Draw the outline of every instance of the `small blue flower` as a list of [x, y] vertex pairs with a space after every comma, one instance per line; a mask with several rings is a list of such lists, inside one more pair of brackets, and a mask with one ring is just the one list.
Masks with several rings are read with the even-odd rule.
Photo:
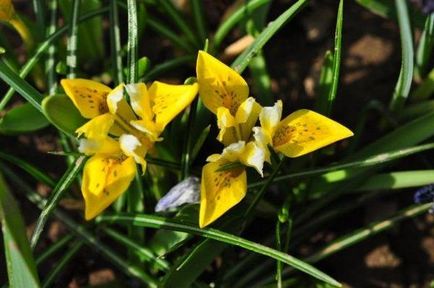
[[155, 212], [166, 212], [174, 210], [181, 206], [185, 204], [194, 204], [199, 203], [200, 193], [200, 180], [196, 177], [189, 177], [184, 180], [180, 182], [169, 190], [169, 191], [165, 196], [160, 199], [155, 208]]

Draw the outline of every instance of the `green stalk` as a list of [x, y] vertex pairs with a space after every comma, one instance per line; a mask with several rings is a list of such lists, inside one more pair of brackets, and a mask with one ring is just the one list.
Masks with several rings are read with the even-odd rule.
[[111, 46], [112, 64], [113, 62], [112, 68], [115, 85], [117, 85], [123, 82], [123, 77], [122, 70], [123, 72], [122, 59], [122, 49], [121, 45], [120, 32], [119, 19], [118, 12], [117, 1], [110, 1], [110, 40]]
[[80, 0], [72, 0], [72, 10], [70, 18], [71, 22], [69, 29], [69, 34], [67, 44], [67, 53], [66, 64], [68, 68], [67, 78], [72, 79], [76, 77], [77, 59], [77, 51], [78, 39], [77, 35], [78, 31], [78, 19], [80, 7]]

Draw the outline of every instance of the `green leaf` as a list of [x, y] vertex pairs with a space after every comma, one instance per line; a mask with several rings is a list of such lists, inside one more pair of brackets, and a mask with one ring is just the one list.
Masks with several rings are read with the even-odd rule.
[[434, 92], [434, 69], [432, 69], [425, 80], [414, 92], [412, 96], [413, 96], [413, 100], [424, 100], [429, 98]]
[[59, 181], [58, 181], [44, 207], [37, 221], [34, 232], [31, 241], [31, 245], [34, 249], [44, 228], [46, 222], [60, 200], [62, 196], [66, 191], [70, 187], [80, 171], [83, 166], [84, 166], [86, 157], [82, 156], [75, 161], [74, 165], [71, 165]]
[[0, 218], [2, 225], [2, 231], [4, 240], [8, 277], [10, 287], [40, 287], [38, 276], [36, 271], [36, 267], [26, 234], [26, 229], [18, 207], [9, 190], [1, 174], [0, 175]]
[[409, 94], [412, 82], [414, 66], [413, 61], [414, 56], [412, 34], [409, 17], [407, 5], [406, 1], [399, 0], [395, 0], [396, 9], [397, 9], [398, 20], [400, 31], [402, 60], [400, 72], [397, 84], [396, 83], [394, 94], [392, 99], [390, 103], [390, 109], [393, 110], [398, 111], [402, 109]]
[[430, 184], [434, 182], [434, 170], [416, 170], [414, 171], [403, 171], [378, 174], [371, 177], [365, 182], [362, 185], [355, 188], [356, 191], [366, 191], [392, 189], [398, 189], [416, 187]]
[[285, 24], [303, 8], [308, 2], [308, 0], [299, 0], [278, 17], [274, 21], [270, 22], [266, 28], [262, 31], [251, 45], [232, 63], [231, 67], [239, 73], [241, 74], [248, 65], [251, 60], [263, 47], [278, 31]]
[[425, 77], [426, 69], [429, 63], [431, 57], [434, 44], [434, 13], [427, 16], [422, 34], [419, 41], [416, 54], [416, 68], [415, 73], [418, 79], [422, 79]]
[[187, 224], [183, 222], [162, 217], [142, 214], [143, 215], [133, 215], [120, 213], [115, 215], [103, 215], [98, 218], [99, 223], [103, 222], [120, 223], [142, 227], [173, 230], [178, 231], [185, 232], [193, 234], [244, 248], [259, 254], [264, 255], [285, 263], [318, 279], [336, 286], [341, 286], [339, 282], [310, 265], [294, 257], [266, 246], [250, 241], [222, 231], [211, 228], [207, 228], [201, 229], [193, 225]]
[[318, 85], [318, 91], [317, 89], [318, 95], [315, 110], [316, 111], [322, 114], [326, 113], [328, 105], [328, 97], [330, 93], [333, 80], [333, 54], [331, 51], [327, 51], [324, 57], [324, 59], [320, 74], [320, 77]]
[[13, 88], [23, 97], [38, 110], [42, 113], [42, 109], [40, 103], [43, 97], [34, 87], [24, 80], [5, 63], [3, 59], [0, 58], [0, 78]]
[[29, 103], [25, 103], [21, 105], [13, 108], [6, 113], [0, 120], [0, 133], [5, 134], [16, 134], [30, 132], [38, 130], [44, 128], [50, 124], [46, 117]]
[[75, 137], [75, 130], [84, 124], [87, 120], [81, 116], [80, 112], [76, 108], [70, 99], [65, 95], [53, 95], [45, 98], [42, 103], [42, 107], [47, 119], [59, 129], [73, 137]]

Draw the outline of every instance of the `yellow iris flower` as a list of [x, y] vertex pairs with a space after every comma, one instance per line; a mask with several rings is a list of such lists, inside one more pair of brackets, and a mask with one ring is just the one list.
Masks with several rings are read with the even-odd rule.
[[248, 97], [249, 93], [249, 89], [247, 83], [237, 72], [204, 51], [199, 51], [197, 59], [196, 71], [199, 88], [199, 94], [205, 106], [213, 113], [217, 116], [217, 123], [220, 130], [217, 139], [226, 146], [239, 141], [248, 141], [250, 136], [252, 127], [255, 125], [262, 107], [252, 97]]
[[[83, 116], [91, 120], [77, 130], [78, 136], [84, 136], [80, 141], [79, 151], [88, 155], [93, 155], [86, 163], [83, 172], [82, 191], [85, 202], [85, 217], [87, 221], [98, 215], [122, 194], [126, 191], [136, 172], [136, 163], [141, 164], [143, 174], [146, 168], [145, 154], [153, 147], [155, 141], [160, 141], [159, 137], [165, 126], [193, 100], [198, 90], [197, 84], [189, 85], [170, 85], [155, 81], [148, 90], [144, 83], [120, 85], [113, 89], [94, 81], [83, 79], [64, 79], [60, 82], [66, 93]], [[131, 107], [124, 97], [124, 87], [130, 96]]]
[[[332, 120], [313, 111], [303, 109], [294, 112], [281, 121], [282, 104], [280, 100], [272, 107], [261, 107], [253, 98], [248, 97], [249, 91], [247, 84], [243, 78], [229, 67], [205, 52], [199, 51], [196, 69], [200, 96], [205, 106], [217, 116], [217, 123], [220, 130], [217, 139], [226, 146], [222, 154], [214, 154], [208, 157], [209, 163], [203, 167], [202, 174], [199, 227], [204, 227], [215, 221], [244, 198], [247, 190], [246, 166], [255, 168], [261, 175], [264, 161], [270, 162], [270, 154], [268, 146], [288, 157], [299, 157], [337, 141], [354, 135], [349, 129]], [[241, 163], [245, 166], [227, 170], [222, 167], [235, 162]], [[261, 127], [254, 127], [259, 116]]]

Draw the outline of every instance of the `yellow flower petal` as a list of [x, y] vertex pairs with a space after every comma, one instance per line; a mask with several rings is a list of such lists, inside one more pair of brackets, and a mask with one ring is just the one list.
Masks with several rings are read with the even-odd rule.
[[171, 121], [193, 101], [198, 91], [198, 84], [196, 83], [189, 85], [173, 85], [155, 81], [149, 89], [149, 94], [150, 98], [153, 103], [152, 110], [155, 115], [155, 122], [159, 130], [163, 131], [167, 124]]
[[112, 138], [108, 137], [100, 139], [80, 139], [78, 148], [79, 152], [83, 153], [87, 155], [92, 155], [97, 153], [102, 154], [120, 154], [121, 152], [120, 146], [118, 142]]
[[335, 142], [353, 135], [351, 131], [342, 125], [322, 115], [310, 110], [302, 109], [291, 114], [281, 121], [276, 128], [272, 139], [274, 149], [282, 153], [288, 157], [298, 157], [316, 150]]
[[236, 113], [236, 122], [238, 123], [241, 136], [241, 140], [248, 141], [252, 132], [252, 129], [257, 121], [259, 115], [262, 109], [262, 107], [256, 102], [254, 98], [249, 97], [241, 104]]
[[133, 179], [134, 179], [136, 171], [136, 165], [132, 157], [126, 158], [114, 158], [96, 154], [86, 162], [83, 172], [82, 191], [85, 202], [85, 219], [90, 220], [97, 216], [113, 202], [123, 193], [125, 192]]
[[107, 113], [95, 117], [87, 122], [83, 126], [79, 127], [76, 131], [79, 138], [83, 133], [86, 138], [93, 139], [99, 139], [107, 137], [108, 133], [113, 125], [114, 123], [114, 119], [113, 115]]
[[215, 114], [217, 113], [217, 108], [223, 106], [230, 110], [231, 114], [234, 115], [243, 101], [247, 99], [249, 92], [248, 86], [245, 80], [235, 71], [214, 57], [203, 51], [199, 51], [197, 59], [196, 72], [199, 85], [199, 94], [204, 104], [209, 110]]
[[142, 168], [142, 173], [144, 174], [146, 170], [146, 166], [147, 164], [144, 158], [147, 152], [147, 147], [140, 142], [138, 138], [133, 135], [125, 134], [123, 134], [119, 139], [120, 146], [122, 150], [126, 156], [133, 157], [136, 163], [140, 164]]
[[219, 161], [206, 164], [203, 168], [202, 172], [201, 191], [199, 226], [202, 228], [212, 223], [213, 222], [242, 200], [245, 196], [247, 188], [247, 179], [245, 170], [241, 168], [218, 172], [215, 171], [227, 162], [223, 161]]
[[226, 146], [230, 145], [232, 143], [237, 142], [239, 137], [237, 135], [235, 127], [236, 123], [235, 119], [230, 112], [226, 107], [219, 107], [217, 110], [217, 124], [220, 130], [218, 136], [217, 135], [217, 140], [224, 144]]
[[270, 154], [268, 147], [268, 144], [271, 144], [271, 136], [267, 135], [262, 127], [253, 127], [253, 131], [254, 135], [255, 143], [257, 145], [263, 150], [264, 154], [264, 161], [271, 163]]
[[163, 140], [159, 136], [161, 132], [154, 122], [148, 119], [144, 118], [145, 119], [130, 121], [131, 125], [138, 130], [146, 134], [151, 141], [155, 142]]
[[89, 119], [108, 112], [109, 111], [106, 100], [107, 96], [111, 91], [112, 89], [100, 83], [93, 81], [85, 79], [62, 79], [61, 84], [65, 92], [72, 101], [83, 117]]
[[130, 98], [131, 105], [134, 111], [141, 119], [145, 119], [149, 121], [153, 120], [154, 114], [151, 108], [151, 102], [147, 87], [144, 83], [137, 83], [131, 84], [124, 85]]
[[135, 120], [137, 118], [136, 117], [133, 111], [127, 102], [124, 96], [124, 84], [120, 84], [107, 95], [107, 103], [110, 113], [116, 115], [122, 119], [125, 123], [127, 123], [131, 120]]

